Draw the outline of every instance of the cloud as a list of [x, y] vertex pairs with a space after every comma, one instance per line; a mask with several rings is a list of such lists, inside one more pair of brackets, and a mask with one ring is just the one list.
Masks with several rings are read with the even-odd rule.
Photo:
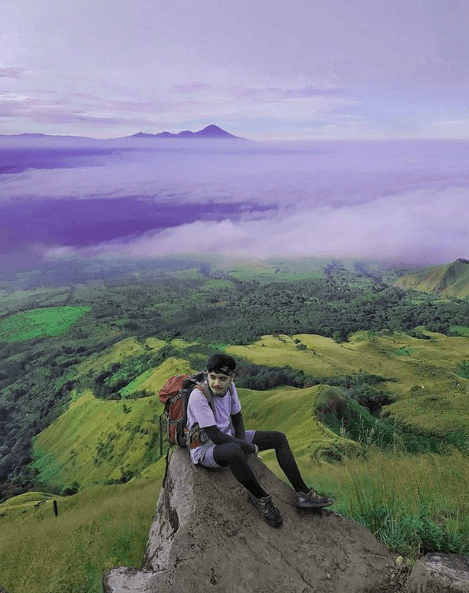
[[436, 135], [445, 137], [460, 138], [469, 138], [469, 119], [461, 119], [459, 120], [451, 120], [434, 122], [431, 127], [432, 131], [436, 129]]
[[61, 257], [73, 254], [88, 257], [104, 256], [143, 257], [161, 256], [178, 253], [217, 253], [235, 256], [266, 258], [270, 256], [305, 256], [371, 258], [413, 263], [441, 263], [469, 255], [469, 215], [465, 209], [467, 191], [460, 188], [449, 188], [443, 191], [421, 191], [384, 197], [367, 203], [346, 205], [336, 208], [329, 206], [315, 208], [307, 205], [256, 214], [255, 218], [215, 221], [202, 220], [157, 232], [150, 232], [137, 238], [123, 242], [116, 241], [80, 250], [57, 248], [49, 252], [50, 257]]
[[[152, 104], [134, 104], [113, 101], [106, 105], [74, 105], [72, 101], [59, 99], [46, 100], [29, 96], [13, 95], [2, 95], [0, 99], [0, 118], [27, 118], [33, 121], [45, 124], [102, 127], [122, 125], [147, 126], [150, 122], [136, 114], [142, 112], [153, 113], [155, 108]], [[129, 112], [128, 116], [117, 116], [121, 112]]]
[[[125, 237], [90, 248], [57, 246], [48, 253], [58, 258], [74, 253], [84, 257], [107, 255], [127, 257], [160, 255], [185, 252], [221, 253], [246, 256], [297, 255], [368, 257], [430, 263], [469, 257], [469, 212], [466, 205], [469, 192], [469, 173], [466, 167], [467, 141], [404, 142], [323, 142], [287, 144], [229, 143], [222, 147], [181, 141], [160, 141], [153, 144], [138, 144], [139, 150], [119, 150], [119, 144], [100, 144], [101, 153], [90, 148], [84, 161], [64, 152], [62, 168], [34, 170], [0, 176], [0, 190], [5, 200], [30, 202], [58, 200], [106, 198], [111, 209], [115, 198], [127, 198], [157, 204], [161, 213], [175, 205], [170, 228], [156, 230], [132, 237]], [[199, 220], [185, 225], [188, 218], [178, 217], [185, 204], [197, 205]], [[234, 205], [215, 212], [214, 204]], [[106, 208], [103, 204], [102, 224], [106, 226]]]
[[203, 91], [212, 90], [212, 85], [201, 83], [191, 82], [193, 83], [189, 83], [174, 85], [171, 89], [171, 91], [184, 94], [199, 93]]
[[[102, 95], [83, 92], [56, 92], [47, 98], [40, 92], [21, 95], [12, 93], [0, 95], [0, 117], [22, 120], [27, 119], [41, 125], [59, 127], [61, 135], [66, 126], [94, 129], [127, 128], [134, 126], [135, 132], [144, 129], [151, 132], [172, 131], [177, 129], [177, 121], [218, 121], [222, 112], [224, 121], [234, 122], [241, 118], [252, 121], [267, 118], [281, 119], [286, 122], [315, 121], [321, 120], [323, 124], [342, 117], [336, 112], [357, 106], [357, 102], [346, 100], [342, 95], [342, 90], [325, 84], [321, 87], [300, 85], [274, 86], [267, 84], [270, 77], [265, 77], [266, 84], [256, 87], [244, 85], [216, 85], [205, 83], [184, 83], [163, 89], [146, 99], [130, 99], [124, 96], [108, 97], [106, 93]], [[305, 82], [302, 77], [295, 82]]]
[[[141, 200], [200, 204], [242, 202], [273, 206], [280, 208], [305, 205], [341, 207], [350, 204], [371, 202], [389, 195], [400, 195], [419, 190], [442, 191], [452, 186], [469, 187], [469, 173], [466, 167], [467, 142], [340, 142], [227, 144], [222, 147], [184, 141], [170, 142], [162, 140], [150, 143], [124, 144], [103, 142], [96, 145], [77, 145], [85, 161], [72, 151], [62, 152], [57, 169], [29, 169], [20, 173], [0, 176], [0, 193], [3, 200], [17, 199], [34, 201], [67, 198], [86, 199], [96, 197], [111, 199], [133, 196]], [[48, 159], [46, 151], [42, 160]]]
[[19, 79], [23, 76], [22, 75], [26, 70], [25, 68], [17, 67], [2, 67], [0, 64], [0, 78], [8, 78]]
[[255, 88], [241, 87], [233, 87], [229, 90], [235, 99], [247, 99], [256, 100], [264, 102], [273, 102], [284, 101], [301, 98], [315, 97], [332, 96], [341, 94], [344, 90], [337, 88], [326, 88], [322, 89], [313, 87], [296, 88], [264, 87]]

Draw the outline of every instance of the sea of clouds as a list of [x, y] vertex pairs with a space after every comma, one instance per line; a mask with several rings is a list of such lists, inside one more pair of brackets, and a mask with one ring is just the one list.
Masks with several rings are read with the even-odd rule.
[[[141, 257], [182, 253], [214, 253], [253, 258], [276, 256], [320, 256], [368, 258], [411, 263], [442, 263], [469, 256], [469, 172], [467, 166], [469, 141], [328, 141], [304, 143], [274, 144], [255, 142], [208, 142], [161, 140], [80, 146], [80, 154], [70, 148], [54, 149], [54, 158], [49, 148], [37, 148], [34, 155], [41, 154], [39, 169], [34, 163], [0, 175], [0, 209], [11, 214], [10, 231], [0, 221], [0, 231], [4, 235], [21, 232], [20, 225], [32, 232], [19, 243], [2, 241], [3, 263], [10, 244], [13, 256], [33, 247], [45, 258], [86, 257]], [[95, 200], [106, 201], [106, 207], [99, 211], [99, 224], [103, 230], [101, 238], [94, 219], [94, 235], [87, 240], [87, 228], [74, 233], [79, 216]], [[46, 209], [50, 228], [56, 203], [58, 233], [35, 233]], [[0, 145], [0, 156], [13, 155], [17, 164], [26, 153]], [[57, 207], [58, 200], [73, 205], [66, 212]], [[120, 224], [111, 232], [118, 207]], [[123, 222], [127, 215], [133, 222], [127, 230]], [[21, 212], [21, 222], [11, 215], [12, 211]], [[134, 207], [137, 203], [140, 208], [138, 216]]]

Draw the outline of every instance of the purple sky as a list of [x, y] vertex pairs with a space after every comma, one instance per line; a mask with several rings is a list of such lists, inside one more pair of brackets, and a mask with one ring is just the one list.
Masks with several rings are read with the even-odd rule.
[[[469, 173], [468, 164], [469, 140], [324, 141], [287, 143], [199, 142], [192, 140], [162, 140], [151, 143], [140, 141], [138, 149], [122, 150], [118, 144], [84, 149], [20, 151], [0, 150], [0, 164], [9, 160], [17, 168], [0, 176], [0, 263], [48, 258], [114, 256], [132, 257], [169, 255], [176, 253], [221, 253], [236, 257], [305, 256], [369, 258], [398, 262], [437, 264], [469, 256]], [[20, 165], [33, 155], [41, 168]]]
[[0, 23], [0, 133], [14, 134], [27, 132], [82, 135], [100, 138], [127, 136], [142, 130], [148, 132], [199, 130], [212, 122], [234, 134], [254, 139], [381, 138], [468, 138], [469, 3], [465, 0], [295, 0], [284, 2], [268, 0], [172, 0], [164, 3], [151, 0], [82, 0], [74, 2], [59, 0], [17, 0], [2, 4]]

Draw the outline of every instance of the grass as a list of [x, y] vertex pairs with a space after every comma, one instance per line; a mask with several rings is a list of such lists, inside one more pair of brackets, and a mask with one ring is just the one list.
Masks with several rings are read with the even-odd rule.
[[[110, 400], [96, 399], [91, 390], [85, 390], [79, 397], [75, 397], [68, 410], [34, 439], [34, 466], [38, 473], [38, 482], [62, 491], [78, 483], [82, 487], [126, 480], [139, 474], [159, 457], [159, 431], [158, 416], [163, 412], [163, 406], [156, 395], [138, 399]], [[192, 370], [186, 361], [169, 357], [158, 367], [141, 382], [134, 382], [133, 388], [156, 394], [169, 376], [176, 374], [192, 374]], [[131, 395], [132, 384], [126, 387], [127, 395]]]
[[396, 282], [397, 286], [405, 287], [429, 293], [439, 292], [440, 296], [449, 297], [464, 298], [469, 295], [469, 271], [466, 263], [460, 262], [453, 262], [448, 264], [430, 267], [425, 269], [420, 272], [402, 277]]
[[152, 350], [157, 351], [167, 344], [163, 340], [159, 340], [155, 338], [147, 338], [143, 344], [138, 341], [133, 337], [130, 337], [117, 342], [98, 354], [90, 356], [82, 363], [78, 367], [78, 375], [83, 376], [89, 373], [94, 373], [107, 370], [115, 363], [123, 363], [129, 358], [140, 355]]
[[0, 506], [0, 515], [4, 516], [13, 510], [15, 511], [21, 509], [29, 509], [34, 504], [46, 502], [58, 498], [54, 494], [34, 491], [30, 491], [12, 498], [8, 500]]
[[170, 376], [178, 374], [192, 374], [197, 371], [193, 370], [189, 363], [184, 360], [171, 357], [169, 358], [156, 368], [144, 372], [124, 388], [119, 391], [123, 397], [129, 397], [136, 391], [143, 390], [148, 393], [157, 394], [163, 385]]
[[[59, 517], [52, 516], [50, 495], [29, 495], [0, 505], [0, 583], [13, 593], [101, 593], [100, 584], [103, 571], [115, 565], [140, 566], [154, 508], [163, 460], [154, 463], [158, 448], [155, 419], [162, 409], [156, 395], [135, 400], [105, 401], [96, 399], [89, 390], [76, 396], [68, 411], [37, 437], [35, 445], [39, 478], [61, 490], [78, 482], [80, 489], [76, 496], [59, 498]], [[420, 452], [409, 455], [398, 442], [384, 450], [376, 446], [377, 439], [366, 434], [359, 442], [346, 438], [346, 432], [335, 434], [315, 417], [316, 404], [342, 395], [338, 388], [318, 385], [304, 389], [281, 387], [262, 392], [239, 388], [247, 428], [285, 431], [306, 481], [337, 501], [332, 509], [362, 524], [394, 551], [413, 559], [427, 551], [469, 553], [469, 503], [467, 497], [469, 482], [469, 458], [457, 450], [440, 455]], [[318, 376], [363, 371], [397, 379], [385, 385], [399, 397], [391, 407], [415, 429], [426, 427], [461, 436], [469, 414], [465, 379], [453, 373], [460, 361], [469, 360], [469, 341], [463, 337], [448, 338], [433, 333], [429, 341], [398, 334], [391, 336], [358, 336], [343, 345], [319, 336], [267, 336], [251, 346], [236, 347], [224, 345], [225, 351], [241, 354], [256, 363], [291, 366]], [[191, 371], [189, 362], [171, 357], [156, 368], [140, 376], [127, 386], [125, 396], [142, 389], [155, 394], [170, 375]], [[161, 348], [161, 342], [143, 344], [127, 339], [81, 368], [81, 373], [95, 372], [150, 348]], [[283, 479], [273, 452], [263, 453], [264, 463]], [[140, 475], [126, 484], [107, 486], [93, 484], [128, 479], [133, 475]], [[398, 356], [395, 350], [412, 348], [412, 356]], [[182, 341], [173, 344], [182, 350], [188, 345]], [[46, 502], [38, 508], [33, 506], [46, 497]], [[327, 463], [328, 457], [341, 462]]]
[[11, 593], [102, 593], [102, 576], [105, 571], [116, 566], [140, 567], [142, 562], [164, 469], [164, 463], [160, 463], [151, 479], [134, 481], [124, 485], [91, 488], [70, 497], [58, 498], [58, 517], [53, 514], [51, 501], [36, 509], [31, 502], [29, 507], [15, 510], [9, 501], [0, 506], [0, 583]]
[[159, 440], [158, 419], [161, 404], [156, 397], [127, 401], [104, 401], [95, 399], [91, 392], [87, 391], [61, 416], [35, 439], [33, 455], [34, 459], [33, 467], [38, 471], [37, 483], [47, 485], [61, 491], [78, 483], [81, 487], [127, 480], [136, 475], [157, 459], [159, 454], [158, 445]]
[[[406, 453], [406, 442], [397, 440], [384, 450], [375, 445], [376, 438], [362, 438], [359, 443], [338, 437], [311, 415], [311, 410], [319, 402], [337, 395], [339, 390], [333, 387], [318, 386], [308, 389], [281, 388], [263, 393], [239, 389], [244, 411], [245, 423], [248, 428], [282, 430], [286, 433], [306, 481], [323, 493], [333, 497], [336, 501], [333, 510], [358, 522], [395, 552], [408, 557], [411, 563], [420, 556], [430, 551], [465, 554], [469, 553], [469, 459], [467, 453], [455, 450], [445, 454], [423, 453]], [[279, 478], [285, 479], [272, 452], [265, 452], [262, 459]], [[341, 463], [327, 463], [324, 452], [335, 452]]]
[[37, 308], [39, 306], [53, 306], [64, 305], [70, 297], [70, 287], [67, 286], [55, 288], [38, 288], [31, 290], [13, 290], [13, 291], [2, 289], [2, 284], [0, 281], [0, 315], [6, 315], [10, 313], [14, 313], [21, 309]]
[[414, 349], [410, 348], [398, 348], [394, 350], [394, 353], [399, 356], [411, 356], [412, 352], [413, 354]]
[[283, 335], [273, 336], [267, 335], [250, 345], [225, 347], [225, 353], [241, 357], [253, 363], [274, 366], [288, 365], [316, 377], [329, 377], [335, 375], [355, 374], [359, 371], [395, 379], [382, 385], [396, 401], [385, 409], [413, 430], [442, 434], [455, 431], [468, 432], [469, 420], [469, 380], [459, 376], [456, 371], [460, 362], [469, 359], [469, 340], [465, 337], [448, 337], [441, 334], [425, 332], [431, 339], [423, 340], [402, 333], [370, 335], [359, 332], [347, 342], [337, 344], [331, 339], [316, 335], [301, 334], [292, 336]]
[[[291, 387], [284, 387], [261, 392], [245, 389], [238, 390], [242, 404], [246, 428], [258, 430], [281, 430], [287, 434], [292, 448], [299, 462], [309, 462], [312, 458], [320, 457], [324, 452], [332, 449], [353, 455], [360, 454], [360, 446], [353, 441], [338, 436], [315, 418], [313, 411], [317, 399], [328, 393], [332, 395], [338, 392], [337, 388], [326, 386], [318, 385], [313, 387], [304, 389], [298, 389]], [[275, 452], [269, 451], [262, 454], [265, 463], [272, 469], [276, 469]]]
[[284, 281], [290, 281], [324, 277], [324, 266], [332, 261], [326, 258], [322, 259], [314, 258], [294, 258], [262, 260], [236, 260], [224, 258], [216, 262], [212, 262], [212, 268], [239, 280], [255, 280], [261, 282]]
[[90, 310], [90, 307], [80, 306], [63, 306], [61, 307], [50, 307], [32, 310], [12, 315], [0, 321], [0, 340], [11, 342], [25, 341], [35, 338], [57, 336], [64, 333], [84, 315]]
[[372, 447], [365, 459], [348, 460], [342, 465], [320, 464], [309, 468], [308, 478], [318, 489], [332, 496], [336, 501], [334, 510], [362, 524], [393, 551], [414, 559], [430, 551], [469, 554], [469, 502], [467, 495], [469, 484], [469, 458], [457, 450], [448, 455], [429, 454], [413, 456], [397, 452], [384, 452]]

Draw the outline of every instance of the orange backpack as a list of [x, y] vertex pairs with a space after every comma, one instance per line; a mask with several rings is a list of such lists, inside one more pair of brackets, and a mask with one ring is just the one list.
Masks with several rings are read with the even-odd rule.
[[204, 371], [191, 376], [185, 375], [176, 375], [169, 378], [158, 393], [160, 401], [164, 404], [165, 408], [163, 413], [160, 417], [160, 430], [162, 429], [165, 421], [166, 435], [166, 440], [170, 446], [177, 446], [184, 447], [188, 445], [187, 430], [186, 426], [187, 422], [187, 409], [189, 397], [194, 388], [199, 387], [212, 409], [212, 395], [209, 388], [204, 383], [206, 377]]

